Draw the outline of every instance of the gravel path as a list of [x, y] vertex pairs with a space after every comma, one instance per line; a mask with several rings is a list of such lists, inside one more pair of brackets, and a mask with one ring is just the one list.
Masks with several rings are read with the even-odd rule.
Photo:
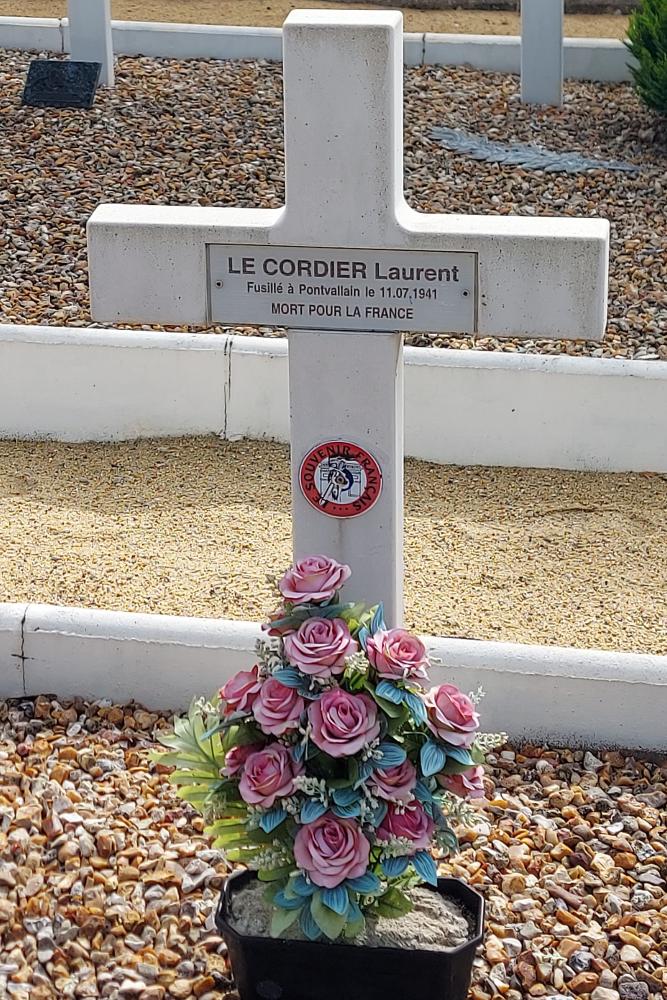
[[[101, 997], [144, 1000], [237, 999], [228, 975], [224, 945], [213, 929], [211, 917], [227, 866], [203, 838], [201, 820], [176, 796], [163, 769], [149, 760], [154, 727], [164, 726], [165, 718], [137, 707], [40, 699], [0, 704], [0, 993], [14, 1000]], [[477, 833], [462, 831], [464, 849], [455, 864], [443, 864], [441, 872], [460, 876], [483, 892], [488, 902], [487, 938], [475, 964], [472, 1000], [580, 997], [584, 1000], [659, 1000], [667, 987], [666, 818], [667, 767], [614, 752], [586, 753], [527, 746], [500, 751], [487, 768], [487, 801], [481, 803]]]
[[[304, 0], [298, 3], [287, 0], [111, 0], [112, 17], [121, 20], [158, 21], [190, 23], [270, 26], [281, 26], [289, 11], [299, 7], [336, 9], [342, 6], [334, 0]], [[487, 34], [520, 34], [520, 19], [517, 13], [505, 11], [477, 10], [421, 10], [406, 7], [403, 11], [406, 31]], [[628, 20], [626, 16], [615, 14], [565, 14], [565, 36], [611, 37], [620, 38], [625, 36]], [[0, 16], [62, 17], [67, 15], [67, 0], [0, 0]], [[368, 5], [362, 3], [347, 5], [351, 9], [367, 9]]]
[[[262, 63], [187, 62], [128, 58], [119, 60], [118, 87], [111, 93], [101, 92], [91, 113], [20, 108], [19, 101], [29, 55], [0, 53], [0, 322], [89, 325], [85, 221], [101, 201], [276, 207], [283, 198], [281, 67]], [[411, 335], [408, 342], [442, 346], [667, 359], [667, 224], [664, 183], [667, 145], [656, 137], [656, 120], [643, 111], [628, 86], [568, 84], [564, 109], [528, 110], [517, 101], [517, 77], [431, 67], [408, 71], [406, 78], [406, 165], [408, 198], [418, 210], [610, 217], [613, 231], [608, 337], [605, 346], [539, 342], [520, 345], [492, 340]], [[638, 175], [596, 171], [583, 175], [548, 174], [479, 163], [446, 152], [428, 137], [431, 126], [458, 126], [506, 141], [533, 141], [556, 150], [572, 150], [607, 159], [622, 158], [641, 165]]]
[[[209, 438], [99, 446], [0, 442], [0, 601], [28, 601], [175, 614], [262, 620], [274, 597], [270, 580], [289, 563], [291, 529], [287, 446], [254, 442], [229, 443]], [[509, 469], [453, 468], [408, 461], [406, 468], [406, 590], [408, 626], [433, 635], [631, 650], [667, 654], [667, 484], [666, 477]]]

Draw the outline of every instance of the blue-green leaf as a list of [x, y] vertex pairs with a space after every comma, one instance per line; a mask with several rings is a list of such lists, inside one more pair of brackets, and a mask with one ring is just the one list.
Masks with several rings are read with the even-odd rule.
[[346, 923], [346, 916], [337, 913], [324, 904], [323, 895], [323, 891], [319, 890], [311, 897], [310, 906], [310, 912], [315, 922], [322, 931], [330, 940], [334, 940], [339, 937]]
[[297, 908], [289, 909], [280, 908], [275, 910], [272, 915], [271, 922], [270, 933], [272, 938], [280, 938], [290, 926], [295, 922], [299, 915]]
[[349, 938], [354, 937], [361, 933], [365, 927], [365, 918], [357, 902], [351, 899], [347, 917], [347, 922], [343, 931], [344, 937]]
[[403, 857], [393, 857], [382, 860], [382, 869], [385, 875], [390, 878], [398, 877], [406, 871], [411, 859], [405, 856]]
[[381, 883], [378, 876], [368, 870], [364, 875], [347, 879], [346, 883], [349, 888], [364, 895], [373, 895], [381, 890]]
[[335, 788], [332, 793], [333, 800], [337, 805], [344, 806], [359, 802], [361, 796], [360, 795], [359, 791], [352, 787], [347, 787], [345, 788]]
[[288, 688], [297, 688], [302, 685], [304, 678], [302, 674], [293, 666], [281, 668], [273, 672], [272, 677]]
[[437, 867], [433, 858], [427, 851], [419, 851], [412, 857], [412, 862], [416, 872], [426, 882], [434, 886], [438, 885]]
[[354, 802], [349, 805], [343, 806], [337, 805], [333, 805], [331, 810], [333, 814], [341, 818], [351, 818], [359, 816], [361, 811], [361, 807], [359, 802]]
[[300, 823], [305, 824], [313, 822], [326, 813], [328, 806], [318, 800], [310, 799], [303, 804], [300, 815]]
[[322, 933], [313, 918], [310, 911], [310, 907], [304, 906], [301, 912], [300, 919], [300, 926], [306, 938], [311, 941], [316, 941], [321, 938]]
[[340, 617], [341, 613], [353, 606], [348, 603], [342, 603], [338, 602], [330, 605], [320, 606], [316, 609], [314, 617], [320, 617], [330, 619]]
[[386, 816], [388, 809], [387, 803], [381, 800], [371, 814], [371, 819], [372, 825], [376, 828], [380, 826]]
[[303, 904], [303, 897], [298, 895], [292, 896], [287, 896], [284, 890], [280, 890], [274, 895], [273, 900], [274, 906], [278, 906], [286, 910], [290, 910], [299, 909]]
[[366, 646], [370, 633], [368, 629], [363, 625], [359, 630], [357, 635], [357, 639], [363, 650], [366, 651]]
[[433, 797], [431, 792], [427, 786], [423, 781], [419, 780], [418, 779], [413, 790], [416, 798], [424, 804], [433, 802]]
[[374, 769], [373, 765], [369, 760], [365, 760], [359, 763], [359, 778], [360, 782], [365, 781], [372, 773]]
[[298, 872], [300, 873], [290, 881], [290, 886], [293, 892], [300, 896], [305, 897], [311, 896], [316, 890], [316, 886], [311, 882], [306, 879], [302, 872]]
[[384, 769], [402, 764], [405, 760], [407, 756], [406, 751], [395, 743], [387, 742], [382, 742], [378, 748], [379, 758], [376, 755], [376, 765]]
[[301, 762], [304, 757], [306, 748], [305, 743], [301, 742], [294, 745], [291, 749], [291, 755], [294, 761], [297, 763]]
[[373, 634], [381, 630], [386, 630], [386, 624], [384, 618], [384, 607], [382, 601], [377, 607], [373, 616], [370, 629]]
[[427, 717], [425, 705], [421, 697], [413, 692], [407, 691], [403, 691], [403, 700], [416, 722], [420, 723], [424, 723]]
[[322, 890], [322, 900], [325, 906], [341, 916], [346, 916], [349, 908], [349, 898], [347, 889], [341, 885], [334, 888]]
[[429, 739], [421, 748], [420, 757], [421, 768], [424, 775], [428, 777], [441, 771], [445, 764], [447, 758], [447, 754], [443, 748]]
[[278, 827], [287, 816], [286, 811], [280, 807], [275, 807], [267, 812], [262, 814], [259, 821], [259, 825], [264, 832], [269, 833]]
[[375, 688], [377, 696], [393, 703], [397, 705], [401, 704], [404, 698], [404, 691], [400, 689], [393, 683], [387, 680], [381, 680]]
[[469, 750], [461, 747], [457, 747], [447, 744], [445, 747], [447, 757], [455, 760], [460, 764], [472, 767], [475, 766], [475, 762]]

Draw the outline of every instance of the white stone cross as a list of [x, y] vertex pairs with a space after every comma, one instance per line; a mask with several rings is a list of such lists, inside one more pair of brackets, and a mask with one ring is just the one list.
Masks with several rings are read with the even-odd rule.
[[69, 51], [71, 60], [101, 63], [100, 85], [110, 87], [114, 86], [114, 61], [111, 22], [110, 0], [68, 0]]
[[562, 102], [563, 62], [563, 34], [564, 0], [521, 0], [521, 99], [523, 103], [560, 106]]
[[[353, 599], [384, 600], [388, 623], [401, 622], [403, 557], [402, 335], [394, 330], [425, 329], [505, 337], [602, 339], [606, 319], [608, 222], [600, 220], [421, 214], [408, 207], [403, 195], [402, 18], [400, 12], [292, 11], [284, 25], [286, 204], [278, 209], [102, 205], [88, 222], [92, 315], [97, 321], [202, 325], [213, 322], [264, 324], [267, 316], [289, 316], [289, 344], [294, 555], [323, 552], [351, 564], [355, 572], [347, 595]], [[354, 449], [336, 448], [318, 450], [326, 442], [346, 442]], [[330, 516], [362, 509], [360, 517]]]

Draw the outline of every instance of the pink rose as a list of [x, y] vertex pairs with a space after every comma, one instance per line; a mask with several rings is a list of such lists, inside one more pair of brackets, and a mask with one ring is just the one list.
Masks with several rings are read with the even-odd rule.
[[356, 878], [366, 873], [369, 859], [370, 844], [363, 834], [358, 823], [350, 819], [338, 818], [328, 813], [311, 823], [301, 826], [295, 838], [294, 847], [294, 855], [298, 867], [307, 873], [313, 883], [321, 887], [334, 888], [348, 878]]
[[261, 682], [258, 678], [258, 668], [256, 664], [251, 671], [240, 671], [229, 680], [220, 690], [220, 695], [225, 703], [224, 712], [226, 716], [236, 712], [249, 712], [261, 688]]
[[480, 765], [463, 773], [450, 775], [440, 774], [436, 776], [439, 784], [448, 791], [462, 798], [473, 800], [485, 797], [484, 780], [484, 768]]
[[232, 777], [236, 775], [240, 772], [250, 755], [261, 749], [261, 744], [256, 743], [232, 747], [226, 754], [224, 760], [224, 766], [221, 772], [227, 777]]
[[383, 769], [379, 768], [374, 771], [370, 779], [371, 786], [377, 795], [387, 800], [407, 803], [413, 800], [413, 792], [417, 779], [417, 772], [410, 760], [406, 759], [402, 764]]
[[429, 850], [431, 842], [431, 838], [435, 824], [419, 802], [416, 801], [401, 810], [395, 805], [390, 802], [386, 816], [377, 830], [377, 838], [380, 842], [394, 838], [405, 838], [413, 843], [413, 850], [409, 853], [413, 854], [420, 850]]
[[341, 673], [345, 667], [345, 658], [358, 650], [358, 644], [352, 638], [346, 623], [341, 618], [329, 619], [314, 617], [305, 621], [297, 631], [285, 636], [284, 641], [284, 649], [289, 662], [307, 674], [325, 678]]
[[376, 670], [379, 677], [391, 680], [406, 680], [427, 679], [428, 660], [425, 647], [421, 640], [403, 629], [396, 628], [389, 630], [380, 630], [368, 639], [366, 649], [369, 661]]
[[311, 702], [307, 712], [312, 728], [311, 738], [317, 747], [333, 757], [352, 756], [379, 736], [380, 728], [377, 709], [374, 701], [367, 694], [352, 694], [339, 687], [325, 692], [319, 700]]
[[326, 601], [332, 598], [336, 592], [352, 575], [349, 567], [325, 556], [310, 556], [299, 561], [289, 570], [284, 575], [278, 583], [279, 590], [285, 599], [295, 604]]
[[253, 705], [253, 713], [263, 732], [279, 736], [290, 730], [298, 727], [300, 717], [304, 710], [305, 704], [303, 698], [298, 695], [297, 691], [282, 684], [270, 676], [262, 685], [258, 696]]
[[471, 700], [452, 684], [444, 684], [430, 689], [425, 698], [427, 713], [427, 725], [436, 736], [455, 746], [467, 748], [472, 745], [479, 725], [479, 717]]
[[286, 747], [276, 743], [256, 751], [248, 756], [239, 785], [239, 792], [245, 802], [269, 808], [273, 806], [277, 798], [289, 796], [294, 792], [294, 778], [303, 771], [302, 765], [295, 764], [289, 751]]

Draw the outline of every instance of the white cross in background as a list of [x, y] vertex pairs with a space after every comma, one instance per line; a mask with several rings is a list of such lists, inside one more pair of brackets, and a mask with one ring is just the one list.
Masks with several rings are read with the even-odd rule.
[[403, 524], [402, 330], [473, 333], [478, 336], [601, 340], [606, 320], [609, 224], [604, 220], [422, 214], [409, 208], [403, 195], [402, 17], [399, 12], [293, 11], [284, 24], [286, 202], [280, 209], [100, 205], [88, 222], [92, 315], [98, 321], [185, 325], [228, 324], [289, 326], [293, 531], [295, 556], [323, 552], [351, 565], [354, 573], [345, 597], [385, 603], [387, 622], [399, 625], [402, 616]]

